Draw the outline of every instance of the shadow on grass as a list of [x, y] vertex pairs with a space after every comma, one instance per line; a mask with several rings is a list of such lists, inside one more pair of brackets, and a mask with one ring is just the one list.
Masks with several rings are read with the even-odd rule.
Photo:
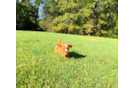
[[76, 59], [81, 59], [85, 57], [86, 57], [86, 55], [82, 55], [75, 52], [69, 52], [69, 58], [73, 58], [74, 57]]

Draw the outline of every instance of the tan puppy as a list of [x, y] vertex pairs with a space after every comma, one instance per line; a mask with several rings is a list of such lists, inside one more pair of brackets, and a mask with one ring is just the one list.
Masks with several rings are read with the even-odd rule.
[[55, 48], [55, 52], [56, 54], [60, 54], [64, 57], [66, 58], [64, 59], [68, 59], [69, 57], [69, 47], [72, 47], [72, 45], [66, 43], [62, 44], [61, 44], [60, 40], [61, 42], [62, 36], [60, 39], [59, 37], [58, 43]]

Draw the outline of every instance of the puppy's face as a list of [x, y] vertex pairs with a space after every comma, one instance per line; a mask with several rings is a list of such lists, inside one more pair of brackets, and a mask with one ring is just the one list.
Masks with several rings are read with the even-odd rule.
[[65, 53], [63, 54], [67, 55], [69, 52], [69, 47], [72, 47], [72, 45], [67, 44], [63, 44], [62, 46], [62, 50], [63, 49]]

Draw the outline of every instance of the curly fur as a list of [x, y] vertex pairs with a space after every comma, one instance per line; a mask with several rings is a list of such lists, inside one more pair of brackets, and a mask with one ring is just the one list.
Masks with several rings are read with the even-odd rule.
[[60, 39], [59, 37], [58, 43], [55, 48], [55, 52], [56, 54], [60, 54], [64, 57], [66, 58], [64, 59], [68, 59], [69, 57], [69, 47], [72, 47], [72, 45], [66, 43], [62, 44], [61, 45], [61, 41], [62, 37]]

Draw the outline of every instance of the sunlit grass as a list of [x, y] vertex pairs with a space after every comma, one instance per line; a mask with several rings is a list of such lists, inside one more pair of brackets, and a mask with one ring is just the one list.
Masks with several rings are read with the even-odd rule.
[[[17, 31], [16, 34], [16, 84], [17, 88], [23, 87], [24, 88], [43, 88], [41, 87], [48, 88], [107, 88], [110, 84], [112, 88], [117, 88], [118, 86], [118, 39], [104, 38], [87, 36], [75, 35], [61, 34], [45, 32]], [[60, 55], [56, 55], [54, 50], [56, 43], [57, 45], [58, 39], [59, 37], [63, 37], [64, 38], [60, 41], [63, 43], [68, 43], [73, 45], [73, 46], [70, 50], [70, 59], [66, 60], [65, 58]]]

